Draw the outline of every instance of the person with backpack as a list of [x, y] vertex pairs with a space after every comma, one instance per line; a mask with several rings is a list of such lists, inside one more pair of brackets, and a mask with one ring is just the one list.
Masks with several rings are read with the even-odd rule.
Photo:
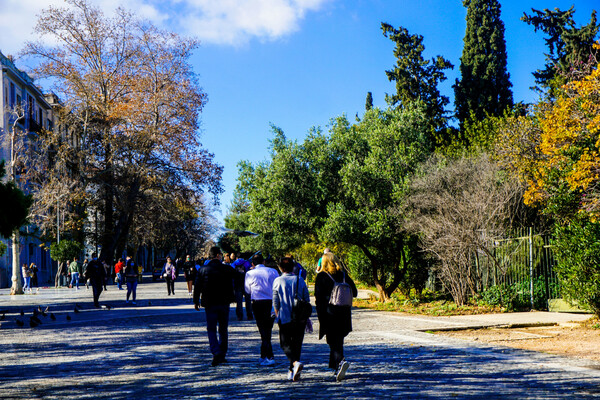
[[280, 260], [279, 265], [282, 275], [275, 279], [273, 283], [273, 307], [279, 327], [280, 347], [286, 355], [289, 361], [289, 365], [287, 378], [291, 381], [298, 381], [304, 364], [300, 362], [301, 350], [304, 337], [306, 322], [305, 318], [298, 318], [294, 319], [293, 309], [296, 298], [300, 299], [309, 304], [310, 304], [310, 298], [307, 286], [303, 278], [293, 273], [296, 264], [291, 257], [285, 257]]
[[326, 336], [326, 341], [330, 348], [329, 365], [335, 372], [335, 378], [338, 382], [344, 379], [349, 364], [344, 357], [343, 346], [344, 338], [352, 331], [351, 312], [352, 298], [357, 296], [358, 292], [355, 283], [345, 271], [341, 260], [332, 253], [327, 253], [322, 256], [321, 271], [317, 275], [315, 281], [315, 299], [317, 315], [319, 322], [319, 340]]

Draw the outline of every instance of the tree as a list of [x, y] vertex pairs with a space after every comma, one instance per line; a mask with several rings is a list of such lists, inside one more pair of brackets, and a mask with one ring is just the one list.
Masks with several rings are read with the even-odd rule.
[[411, 35], [406, 28], [401, 27], [397, 29], [383, 22], [381, 26], [384, 36], [395, 42], [394, 55], [397, 59], [396, 65], [392, 70], [386, 71], [387, 79], [396, 83], [396, 93], [390, 96], [386, 94], [386, 99], [390, 105], [403, 107], [407, 107], [416, 101], [423, 102], [431, 137], [439, 143], [447, 142], [447, 138], [443, 137], [447, 121], [447, 113], [445, 108], [449, 103], [448, 97], [441, 95], [438, 89], [439, 84], [447, 79], [443, 70], [454, 68], [452, 64], [441, 56], [434, 57], [430, 60], [424, 60], [423, 55], [424, 48], [422, 35]]
[[366, 111], [368, 111], [372, 109], [373, 107], [373, 101], [372, 92], [368, 92], [366, 97], [365, 110]]
[[[39, 185], [36, 195], [41, 208], [51, 213], [55, 185], [68, 183], [70, 196], [64, 200], [76, 209], [98, 210], [100, 230], [101, 257], [109, 261], [124, 251], [139, 213], [144, 211], [150, 200], [156, 201], [152, 208], [160, 211], [167, 201], [183, 209], [193, 208], [196, 215], [203, 215], [204, 193], [213, 194], [215, 203], [222, 190], [220, 181], [222, 168], [213, 162], [213, 155], [200, 145], [198, 130], [198, 116], [206, 102], [206, 98], [189, 63], [189, 58], [198, 41], [160, 30], [149, 24], [135, 19], [130, 12], [118, 8], [114, 18], [107, 18], [86, 0], [66, 0], [70, 8], [50, 7], [41, 14], [36, 29], [39, 34], [55, 37], [57, 46], [49, 47], [39, 43], [28, 43], [26, 52], [41, 61], [36, 69], [38, 76], [51, 78], [56, 84], [54, 89], [64, 101], [66, 119], [62, 122], [69, 128], [68, 136], [60, 133], [47, 140], [55, 145], [46, 147], [55, 153], [38, 164], [38, 175], [31, 179]], [[80, 230], [84, 219], [72, 227]]]
[[495, 240], [503, 235], [511, 225], [513, 211], [521, 201], [521, 185], [516, 181], [504, 178], [496, 164], [484, 154], [470, 158], [447, 159], [434, 157], [424, 166], [419, 178], [413, 180], [409, 200], [405, 212], [413, 214], [408, 225], [412, 231], [420, 237], [422, 248], [433, 255], [438, 261], [435, 269], [456, 303], [462, 305], [482, 287], [482, 279], [481, 272], [478, 268], [478, 254], [482, 254], [495, 261], [494, 255], [491, 249]]
[[568, 299], [577, 301], [581, 306], [591, 308], [595, 313], [600, 314], [600, 293], [599, 289], [600, 271], [598, 267], [597, 244], [600, 240], [600, 152], [598, 145], [600, 138], [600, 106], [598, 102], [600, 95], [600, 66], [597, 62], [589, 74], [584, 74], [555, 90], [555, 99], [548, 98], [537, 105], [534, 116], [526, 118], [522, 117], [510, 124], [507, 137], [515, 144], [507, 148], [505, 165], [513, 165], [527, 185], [524, 200], [526, 204], [541, 207], [546, 215], [553, 219], [555, 239], [553, 245], [556, 250], [556, 263], [555, 268], [560, 280], [562, 294]]
[[61, 265], [64, 263], [68, 263], [75, 258], [79, 258], [80, 255], [83, 248], [83, 244], [70, 240], [63, 240], [59, 242], [52, 243], [50, 247], [50, 254], [51, 258], [59, 264], [57, 271], [56, 277], [57, 287], [58, 285], [59, 279], [61, 272]]
[[418, 250], [403, 227], [404, 217], [395, 211], [398, 203], [402, 201], [410, 177], [419, 162], [425, 159], [430, 150], [427, 119], [420, 105], [406, 104], [403, 108], [380, 110], [376, 108], [366, 112], [359, 124], [351, 125], [345, 116], [332, 121], [328, 137], [316, 129], [311, 130], [302, 144], [287, 140], [280, 129], [274, 128], [275, 136], [272, 142], [271, 160], [255, 166], [245, 163], [241, 164], [236, 192], [247, 206], [246, 210], [228, 221], [246, 224], [238, 227], [260, 233], [257, 238], [241, 238], [240, 243], [246, 249], [252, 246], [277, 254], [292, 251], [306, 243], [342, 243], [359, 248], [369, 262], [366, 266], [371, 282], [376, 285], [383, 300], [387, 299], [403, 280], [405, 272], [418, 258]]
[[14, 181], [9, 181], [3, 182], [6, 173], [4, 161], [0, 161], [0, 211], [0, 236], [7, 238], [11, 236], [15, 230], [26, 224], [28, 219], [29, 211], [32, 201], [32, 196], [24, 194], [16, 185]]
[[532, 8], [532, 15], [524, 14], [521, 20], [533, 26], [536, 32], [539, 30], [547, 34], [546, 43], [550, 52], [546, 55], [546, 64], [544, 68], [533, 72], [538, 89], [547, 91], [550, 97], [554, 98], [558, 89], [569, 80], [569, 76], [577, 79], [581, 76], [573, 76], [573, 72], [588, 74], [593, 66], [589, 58], [595, 54], [594, 44], [600, 28], [600, 24], [597, 23], [596, 10], [592, 12], [590, 21], [586, 26], [576, 27], [574, 16], [575, 10], [573, 6], [564, 12], [557, 8], [553, 10], [545, 9], [541, 11]]
[[513, 100], [507, 65], [506, 45], [504, 35], [505, 28], [501, 16], [499, 0], [464, 0], [463, 4], [467, 9], [467, 25], [460, 67], [461, 78], [456, 80], [454, 87], [456, 115], [462, 129], [469, 118], [479, 122], [488, 116], [500, 116], [513, 105]]

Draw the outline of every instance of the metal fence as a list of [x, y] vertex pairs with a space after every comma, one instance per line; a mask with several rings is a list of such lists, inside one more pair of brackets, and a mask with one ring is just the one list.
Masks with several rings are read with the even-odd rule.
[[553, 267], [555, 263], [551, 243], [551, 238], [547, 235], [537, 234], [530, 228], [516, 230], [511, 236], [497, 240], [490, 244], [491, 254], [478, 255], [476, 269], [479, 278], [478, 291], [484, 292], [494, 287], [499, 288], [517, 297], [515, 301], [523, 305], [528, 305], [533, 309], [547, 309], [549, 299], [561, 298], [558, 279]]

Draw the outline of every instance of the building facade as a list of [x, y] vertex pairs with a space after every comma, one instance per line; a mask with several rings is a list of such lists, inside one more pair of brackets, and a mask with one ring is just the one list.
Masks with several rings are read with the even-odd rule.
[[[10, 56], [6, 56], [0, 52], [0, 111], [0, 159], [5, 160], [6, 168], [9, 168], [11, 157], [11, 137], [14, 132], [21, 134], [27, 134], [29, 140], [35, 140], [36, 134], [43, 129], [50, 130], [57, 130], [57, 111], [60, 104], [58, 97], [53, 94], [44, 94], [34, 83], [33, 79], [26, 73], [18, 69]], [[38, 268], [38, 286], [54, 285], [54, 277], [57, 264], [51, 261], [49, 251], [45, 250], [48, 246], [34, 236], [35, 228], [30, 226], [21, 229], [22, 233], [20, 241], [20, 264], [28, 264], [35, 263]], [[10, 287], [12, 274], [12, 240], [0, 238], [7, 246], [7, 250], [4, 255], [0, 257], [0, 288]], [[10, 210], [0, 210], [0, 212], [10, 212]]]

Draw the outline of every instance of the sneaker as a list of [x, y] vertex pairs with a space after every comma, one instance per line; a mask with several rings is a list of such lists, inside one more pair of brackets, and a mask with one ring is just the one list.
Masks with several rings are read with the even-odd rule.
[[262, 358], [262, 356], [259, 360], [259, 365], [263, 366], [266, 364], [264, 364], [267, 359], [268, 358]]
[[292, 381], [293, 379], [293, 371], [288, 371], [287, 380]]
[[136, 305], [136, 302], [134, 301], [131, 303], [134, 305]]
[[124, 303], [128, 304], [129, 302], [129, 300], [125, 300], [127, 301]]
[[301, 362], [297, 361], [294, 363], [294, 367], [292, 373], [292, 380], [294, 381], [298, 381], [300, 378], [301, 372], [303, 368], [303, 364]]
[[336, 381], [339, 382], [343, 380], [348, 369], [349, 365], [349, 363], [344, 360], [342, 360], [336, 373]]
[[263, 363], [260, 365], [267, 366], [271, 366], [275, 364], [274, 358], [265, 358]]

